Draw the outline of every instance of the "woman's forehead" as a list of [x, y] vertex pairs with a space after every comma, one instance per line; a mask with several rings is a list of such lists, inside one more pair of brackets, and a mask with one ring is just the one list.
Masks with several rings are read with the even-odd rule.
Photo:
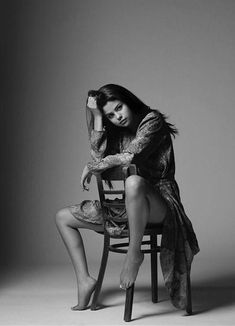
[[113, 101], [109, 101], [104, 105], [103, 110], [105, 114], [108, 114], [115, 110], [116, 106], [119, 105], [120, 101], [119, 100], [115, 100]]

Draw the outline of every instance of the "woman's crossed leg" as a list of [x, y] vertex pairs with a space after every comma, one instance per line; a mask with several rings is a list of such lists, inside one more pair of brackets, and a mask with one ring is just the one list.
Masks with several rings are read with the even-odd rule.
[[122, 289], [126, 289], [134, 283], [140, 266], [144, 259], [144, 255], [141, 251], [141, 244], [147, 223], [162, 223], [166, 214], [167, 208], [166, 204], [155, 188], [147, 181], [144, 178], [137, 175], [133, 175], [128, 177], [125, 184], [126, 205], [129, 227], [130, 239], [129, 246], [120, 277], [120, 286]]

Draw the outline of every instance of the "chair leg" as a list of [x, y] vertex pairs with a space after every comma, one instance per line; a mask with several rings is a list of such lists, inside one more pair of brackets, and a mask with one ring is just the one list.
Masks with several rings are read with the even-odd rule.
[[187, 283], [186, 294], [187, 298], [186, 311], [188, 315], [192, 315], [192, 306], [191, 289], [191, 284], [190, 275], [190, 271], [187, 271]]
[[134, 292], [134, 284], [126, 290], [126, 295], [125, 306], [124, 317], [124, 321], [128, 322], [131, 321], [132, 313], [133, 300]]
[[91, 306], [91, 310], [96, 310], [98, 299], [100, 292], [106, 268], [108, 258], [110, 241], [110, 236], [109, 236], [106, 231], [104, 234], [104, 238], [103, 251], [101, 263], [98, 277], [94, 293]]
[[152, 301], [153, 303], [157, 303], [158, 301], [158, 261], [157, 242], [157, 235], [150, 235], [151, 249], [151, 285], [152, 297]]

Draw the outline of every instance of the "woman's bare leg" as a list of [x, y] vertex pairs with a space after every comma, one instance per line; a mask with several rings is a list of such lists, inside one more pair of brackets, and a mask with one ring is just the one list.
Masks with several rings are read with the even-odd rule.
[[128, 250], [120, 277], [120, 287], [124, 289], [128, 288], [134, 283], [140, 266], [144, 258], [144, 254], [141, 251], [141, 244], [143, 237], [145, 228], [147, 223], [161, 223], [165, 217], [167, 208], [165, 203], [155, 189], [143, 178], [136, 175], [134, 175], [127, 178], [125, 187], [126, 199], [126, 206], [128, 218], [130, 237], [129, 247]]
[[68, 208], [64, 208], [57, 212], [56, 217], [56, 223], [57, 227], [67, 249], [71, 259], [74, 268], [77, 281], [78, 291], [78, 304], [71, 309], [76, 310], [82, 310], [86, 308], [89, 303], [90, 298], [93, 291], [95, 287], [96, 281], [89, 273], [87, 263], [82, 237], [78, 229], [83, 228], [91, 229], [97, 231], [103, 230], [103, 227], [100, 225], [91, 225], [88, 223], [77, 220], [71, 213]]

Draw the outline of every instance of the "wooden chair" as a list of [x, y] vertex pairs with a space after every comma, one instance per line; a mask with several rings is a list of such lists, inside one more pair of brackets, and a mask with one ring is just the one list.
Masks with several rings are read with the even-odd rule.
[[[102, 175], [96, 175], [99, 195], [102, 208], [109, 207], [125, 207], [124, 197], [125, 195], [124, 187], [126, 178], [130, 175], [136, 174], [136, 165], [131, 165], [128, 167], [111, 169], [101, 176]], [[154, 303], [158, 302], [158, 254], [161, 249], [158, 243], [158, 238], [162, 233], [162, 224], [156, 224], [152, 225], [148, 224], [143, 235], [149, 236], [149, 241], [142, 241], [142, 245], [149, 245], [149, 249], [140, 249], [144, 254], [148, 252], [151, 256], [151, 282], [152, 302]], [[103, 253], [97, 282], [91, 306], [91, 310], [96, 310], [97, 308], [98, 299], [101, 289], [103, 280], [108, 258], [109, 252], [122, 253], [126, 254], [129, 243], [125, 242], [125, 243], [122, 242], [111, 244], [111, 238], [121, 239], [124, 238], [129, 238], [129, 234], [128, 230], [124, 230], [121, 236], [111, 236], [104, 227], [104, 232], [97, 232], [104, 235]], [[131, 287], [126, 290], [126, 294], [124, 314], [124, 321], [128, 322], [131, 321], [134, 290], [135, 283]], [[112, 181], [121, 181], [122, 185], [122, 189], [107, 189], [104, 185], [104, 179]], [[121, 196], [121, 202], [117, 203], [113, 203], [109, 201], [110, 195]], [[188, 292], [188, 303], [187, 312], [191, 315], [191, 291]], [[189, 286], [190, 284], [190, 278], [189, 280]]]

